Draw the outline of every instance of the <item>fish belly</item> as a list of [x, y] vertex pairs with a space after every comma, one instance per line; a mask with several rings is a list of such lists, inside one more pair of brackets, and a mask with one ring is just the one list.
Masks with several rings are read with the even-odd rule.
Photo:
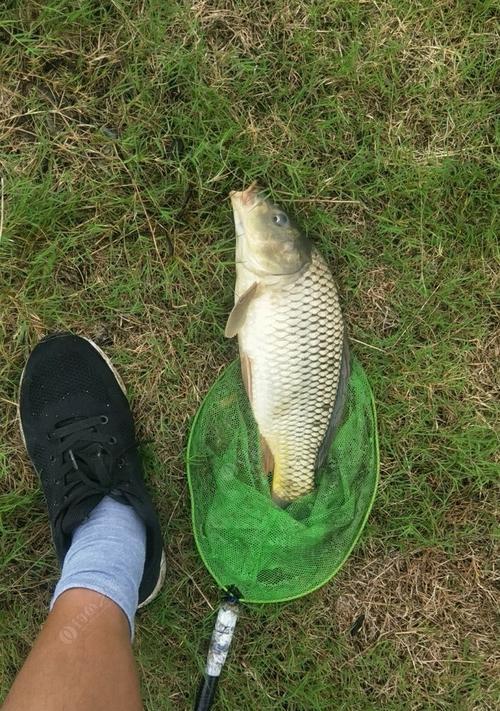
[[326, 264], [318, 253], [313, 250], [312, 261], [308, 269], [291, 285], [267, 287], [250, 305], [245, 323], [239, 334], [240, 352], [249, 359], [251, 371], [251, 387], [250, 400], [256, 422], [274, 457], [272, 488], [273, 498], [280, 502], [289, 502], [313, 490], [317, 453], [324, 439], [335, 402], [341, 367], [344, 332], [344, 326], [335, 284]]

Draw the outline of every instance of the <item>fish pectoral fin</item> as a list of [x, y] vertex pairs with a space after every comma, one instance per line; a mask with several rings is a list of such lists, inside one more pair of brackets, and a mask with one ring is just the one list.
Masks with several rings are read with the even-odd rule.
[[225, 329], [225, 336], [228, 338], [232, 338], [237, 334], [244, 324], [249, 306], [255, 296], [259, 285], [258, 282], [254, 282], [242, 295], [235, 304], [228, 318]]
[[260, 441], [262, 456], [262, 463], [263, 469], [266, 474], [273, 472], [274, 468], [274, 456], [267, 442], [264, 437], [260, 434]]
[[316, 460], [315, 469], [318, 470], [324, 463], [327, 457], [336, 431], [342, 420], [347, 392], [348, 383], [350, 374], [350, 351], [347, 336], [344, 336], [342, 359], [339, 380], [335, 402], [331, 414], [329, 423], [322, 443], [318, 451]]

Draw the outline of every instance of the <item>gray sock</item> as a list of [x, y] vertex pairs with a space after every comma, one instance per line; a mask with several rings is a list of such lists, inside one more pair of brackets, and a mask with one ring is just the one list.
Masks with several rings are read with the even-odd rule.
[[134, 630], [134, 618], [138, 603], [138, 592], [144, 569], [146, 546], [146, 533], [144, 523], [132, 507], [118, 502], [106, 495], [74, 532], [71, 545], [65, 558], [60, 579], [55, 589], [50, 606], [50, 610], [59, 596], [65, 591], [72, 588], [86, 588], [105, 595], [117, 604], [127, 616], [132, 638]]

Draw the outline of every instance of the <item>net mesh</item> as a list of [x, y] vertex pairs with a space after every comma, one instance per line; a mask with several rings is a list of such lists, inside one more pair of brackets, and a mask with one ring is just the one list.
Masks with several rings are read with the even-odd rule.
[[353, 358], [343, 419], [331, 445], [327, 461], [318, 472], [314, 491], [294, 501], [284, 509], [278, 508], [271, 499], [269, 477], [263, 473], [258, 431], [241, 378], [239, 360], [234, 361], [215, 382], [201, 406], [193, 423], [188, 445], [187, 466], [195, 538], [202, 560], [219, 585], [225, 589], [235, 586], [245, 602], [279, 602], [304, 595], [321, 586], [336, 573], [348, 556], [360, 535], [372, 505], [378, 481], [378, 447], [374, 404], [368, 380], [359, 362]]

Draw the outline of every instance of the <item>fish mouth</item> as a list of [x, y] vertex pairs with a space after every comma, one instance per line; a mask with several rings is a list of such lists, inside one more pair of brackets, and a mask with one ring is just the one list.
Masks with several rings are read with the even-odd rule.
[[260, 189], [256, 180], [250, 184], [250, 186], [242, 191], [231, 191], [229, 195], [234, 209], [243, 208], [253, 208], [258, 204], [260, 192]]

